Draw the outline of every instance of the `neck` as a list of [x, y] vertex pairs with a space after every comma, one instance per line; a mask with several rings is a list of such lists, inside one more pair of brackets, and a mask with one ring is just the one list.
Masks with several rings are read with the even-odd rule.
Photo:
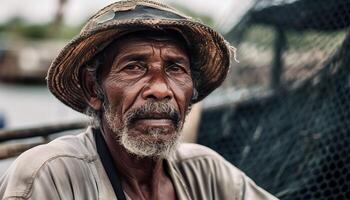
[[114, 164], [120, 174], [123, 187], [124, 191], [130, 196], [141, 197], [140, 199], [156, 199], [157, 194], [161, 189], [164, 185], [164, 183], [171, 183], [170, 179], [167, 176], [163, 164], [164, 160], [160, 158], [146, 157], [141, 158], [128, 152], [115, 138], [114, 134], [105, 124], [101, 129], [102, 133], [112, 157]]

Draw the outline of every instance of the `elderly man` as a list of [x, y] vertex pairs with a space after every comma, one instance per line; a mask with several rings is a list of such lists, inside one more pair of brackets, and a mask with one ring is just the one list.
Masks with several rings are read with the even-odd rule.
[[180, 131], [192, 104], [201, 100], [222, 83], [227, 73], [230, 63], [230, 47], [220, 35], [208, 27], [181, 14], [166, 5], [146, 0], [117, 2], [101, 10], [89, 20], [78, 37], [66, 46], [52, 64], [48, 73], [48, 86], [52, 93], [65, 104], [78, 111], [92, 116], [94, 125], [78, 136], [66, 136], [30, 150], [20, 156], [1, 179], [0, 188], [0, 199], [34, 199], [38, 200], [73, 199], [91, 200], [102, 199], [218, 199], [246, 199], [255, 200], [276, 198], [257, 186], [243, 173], [210, 149], [196, 144], [178, 144]]

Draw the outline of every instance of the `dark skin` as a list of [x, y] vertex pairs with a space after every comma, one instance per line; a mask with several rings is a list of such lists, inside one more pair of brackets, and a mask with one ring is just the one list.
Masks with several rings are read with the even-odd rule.
[[[175, 106], [180, 114], [181, 121], [183, 122], [192, 96], [193, 86], [191, 75], [189, 56], [181, 43], [175, 40], [164, 41], [163, 39], [147, 39], [139, 37], [129, 37], [117, 41], [111, 44], [115, 46], [111, 59], [111, 66], [104, 66], [102, 73], [102, 82], [101, 86], [105, 93], [105, 99], [115, 112], [117, 116], [114, 122], [116, 126], [121, 127], [126, 113], [128, 110], [139, 106], [150, 100], [157, 101], [164, 101]], [[169, 176], [166, 172], [163, 159], [154, 157], [146, 157], [140, 158], [130, 153], [116, 141], [115, 134], [108, 125], [105, 118], [103, 116], [101, 131], [113, 158], [114, 163], [121, 176], [123, 189], [131, 199], [176, 199], [175, 189]], [[159, 118], [139, 119], [130, 128], [134, 137], [142, 136], [144, 140], [168, 140], [175, 131], [175, 126], [171, 120]], [[103, 110], [102, 101], [97, 97], [96, 86], [91, 74], [83, 71], [84, 84], [83, 87], [89, 105], [96, 110]], [[141, 131], [148, 127], [165, 127], [170, 131], [159, 138], [155, 138]]]

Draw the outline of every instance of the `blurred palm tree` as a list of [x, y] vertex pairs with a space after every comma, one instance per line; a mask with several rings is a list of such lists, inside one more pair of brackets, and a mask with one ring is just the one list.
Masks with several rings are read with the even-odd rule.
[[55, 36], [58, 32], [59, 33], [62, 27], [63, 23], [64, 12], [66, 5], [68, 1], [69, 0], [58, 0], [58, 7], [56, 12], [55, 17], [53, 21], [51, 26], [51, 30], [50, 34], [51, 36]]

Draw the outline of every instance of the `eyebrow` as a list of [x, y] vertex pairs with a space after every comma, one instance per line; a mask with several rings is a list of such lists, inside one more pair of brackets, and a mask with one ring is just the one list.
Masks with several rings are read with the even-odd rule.
[[134, 53], [123, 54], [122, 56], [114, 58], [112, 65], [113, 68], [118, 68], [119, 65], [124, 62], [131, 61], [146, 61], [148, 56], [147, 55], [146, 53], [139, 53], [139, 54], [132, 52]]
[[186, 62], [190, 63], [190, 60], [185, 58], [185, 57], [177, 55], [168, 55], [166, 58], [169, 60], [178, 62], [182, 63], [186, 63]]
[[[118, 63], [125, 61], [132, 61], [130, 60], [139, 61], [145, 61], [147, 60], [150, 53], [141, 53], [143, 52], [137, 53], [134, 52], [132, 53], [125, 54], [118, 58]], [[173, 54], [171, 55], [167, 55], [165, 58], [169, 60], [178, 62], [183, 63], [190, 62], [189, 58], [188, 61], [184, 56], [176, 55], [178, 54]]]
[[131, 60], [143, 61], [147, 60], [148, 54], [142, 53], [139, 54], [135, 53], [128, 53], [130, 54], [125, 54], [118, 58], [118, 61]]

